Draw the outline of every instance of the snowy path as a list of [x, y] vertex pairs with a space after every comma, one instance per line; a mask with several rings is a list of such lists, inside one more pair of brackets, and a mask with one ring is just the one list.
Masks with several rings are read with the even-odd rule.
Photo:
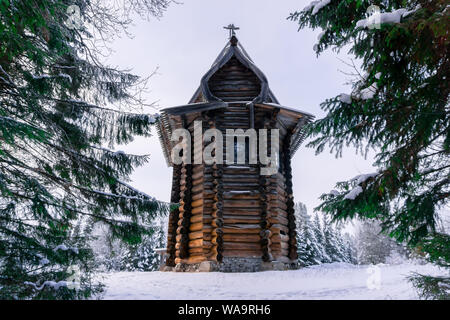
[[380, 265], [380, 289], [369, 289], [366, 282], [370, 276], [367, 266], [357, 266], [341, 263], [335, 263], [306, 268], [294, 271], [272, 271], [256, 273], [174, 273], [152, 272], [123, 272], [107, 274], [103, 280], [107, 287], [104, 299], [222, 299], [226, 300], [237, 299], [359, 299], [418, 299], [413, 286], [404, 278], [412, 272], [431, 274], [441, 273], [438, 268], [427, 265], [404, 264], [400, 265]]

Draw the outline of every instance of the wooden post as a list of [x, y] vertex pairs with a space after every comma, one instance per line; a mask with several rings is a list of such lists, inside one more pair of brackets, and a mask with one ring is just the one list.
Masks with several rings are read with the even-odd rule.
[[288, 257], [292, 260], [297, 260], [298, 256], [297, 251], [296, 232], [295, 213], [293, 194], [292, 183], [292, 170], [291, 163], [290, 144], [292, 136], [292, 133], [288, 133], [283, 144], [284, 166], [284, 171], [286, 182], [287, 203], [286, 201], [288, 220], [289, 242]]
[[223, 165], [215, 164], [213, 166], [213, 190], [215, 194], [214, 199], [212, 218], [213, 217], [212, 225], [214, 228], [212, 232], [212, 238], [211, 242], [214, 244], [213, 251], [213, 257], [215, 261], [221, 262], [223, 258], [223, 234], [224, 234], [222, 229], [224, 224], [223, 221], [223, 183], [222, 179], [223, 173]]
[[[175, 267], [176, 251], [176, 239], [177, 231], [179, 216], [179, 208], [174, 208], [169, 215], [168, 231], [167, 252], [167, 256], [166, 265], [171, 267]], [[173, 170], [172, 188], [171, 199], [171, 203], [176, 204], [180, 203], [180, 185], [181, 169], [181, 165], [174, 165]]]
[[[270, 232], [271, 225], [272, 213], [271, 215], [272, 208], [270, 203], [271, 201], [268, 196], [270, 192], [271, 182], [271, 178], [267, 176], [260, 175], [259, 184], [260, 197], [261, 209], [261, 223], [260, 221], [261, 230], [260, 234], [261, 240], [260, 240], [262, 248], [262, 260], [265, 262], [269, 262], [273, 260], [273, 257], [271, 251], [271, 230]], [[276, 129], [276, 121], [279, 109], [275, 109], [272, 114], [270, 118], [264, 121], [264, 129]], [[268, 145], [268, 149], [271, 153], [271, 139], [267, 139]]]
[[180, 195], [181, 201], [180, 211], [177, 232], [180, 240], [176, 255], [177, 256], [176, 263], [180, 263], [182, 259], [185, 259], [189, 257], [189, 236], [190, 220], [192, 213], [192, 164], [183, 164], [181, 171], [181, 182], [183, 185], [181, 189]]

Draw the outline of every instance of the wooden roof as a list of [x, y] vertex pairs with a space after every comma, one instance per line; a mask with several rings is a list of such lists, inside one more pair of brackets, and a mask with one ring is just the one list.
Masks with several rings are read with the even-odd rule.
[[[314, 116], [296, 109], [287, 107], [280, 105], [277, 99], [270, 89], [265, 75], [254, 63], [244, 48], [239, 42], [237, 38], [233, 36], [221, 52], [212, 65], [209, 71], [202, 77], [200, 85], [187, 105], [172, 107], [163, 109], [159, 120], [158, 131], [159, 136], [165, 157], [168, 165], [172, 165], [170, 155], [172, 144], [170, 140], [171, 134], [178, 126], [175, 119], [185, 117], [186, 115], [199, 113], [216, 109], [227, 108], [229, 104], [241, 103], [262, 108], [273, 109], [279, 110], [278, 119], [284, 127], [290, 128], [293, 133], [291, 141], [291, 155], [293, 155], [300, 145], [304, 138], [304, 127], [307, 123], [311, 122]], [[236, 59], [246, 68], [252, 71], [259, 81], [258, 91], [260, 92], [254, 97], [241, 101], [225, 101], [220, 97], [216, 96], [214, 90], [211, 90], [211, 80], [232, 59]]]

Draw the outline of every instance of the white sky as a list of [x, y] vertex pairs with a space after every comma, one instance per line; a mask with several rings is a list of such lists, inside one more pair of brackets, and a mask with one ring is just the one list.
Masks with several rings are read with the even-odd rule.
[[[338, 70], [352, 71], [337, 58], [348, 59], [344, 52], [338, 55], [330, 50], [317, 58], [312, 48], [321, 30], [304, 29], [298, 32], [297, 23], [286, 20], [290, 12], [303, 9], [310, 0], [287, 0], [279, 1], [257, 0], [186, 0], [183, 4], [171, 6], [160, 20], [144, 21], [136, 19], [134, 27], [130, 29], [134, 39], [123, 37], [114, 41], [113, 46], [115, 51], [108, 59], [108, 63], [124, 68], [131, 68], [133, 73], [144, 76], [149, 75], [158, 67], [158, 74], [151, 79], [148, 102], [159, 100], [160, 108], [186, 104], [197, 88], [202, 77], [227, 42], [229, 32], [222, 27], [233, 23], [241, 28], [237, 33], [238, 38], [254, 61], [267, 77], [272, 90], [282, 105], [293, 107], [321, 118], [324, 114], [319, 105], [326, 99], [351, 90], [345, 83], [349, 78]], [[295, 201], [301, 201], [307, 205], [309, 212], [319, 204], [319, 195], [334, 188], [335, 182], [345, 180], [361, 173], [373, 172], [372, 159], [365, 160], [352, 149], [345, 150], [342, 158], [338, 159], [327, 151], [315, 157], [314, 149], [305, 148], [303, 144], [292, 160], [294, 192]], [[151, 160], [147, 165], [136, 170], [132, 177], [134, 186], [160, 200], [169, 201], [172, 171], [166, 165], [156, 132], [151, 139], [139, 138], [129, 146], [121, 147], [124, 151], [139, 154], [151, 154]]]

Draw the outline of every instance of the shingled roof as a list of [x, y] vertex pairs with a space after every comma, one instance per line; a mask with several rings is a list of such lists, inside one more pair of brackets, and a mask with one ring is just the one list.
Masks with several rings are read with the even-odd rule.
[[[158, 129], [158, 133], [166, 160], [168, 165], [172, 165], [170, 155], [172, 144], [170, 140], [171, 134], [176, 128], [172, 117], [179, 117], [193, 113], [198, 113], [223, 108], [227, 108], [229, 104], [244, 103], [252, 108], [256, 106], [267, 109], [275, 109], [279, 110], [279, 121], [287, 123], [286, 127], [292, 126], [292, 136], [290, 148], [292, 156], [302, 143], [305, 135], [304, 126], [313, 120], [314, 116], [305, 112], [292, 108], [280, 105], [277, 99], [269, 87], [267, 78], [264, 74], [255, 64], [237, 38], [233, 36], [226, 45], [214, 62], [206, 74], [202, 77], [200, 85], [187, 105], [172, 107], [163, 109], [159, 120]], [[246, 97], [241, 101], [234, 100], [230, 102], [220, 97], [216, 96], [211, 88], [211, 79], [228, 63], [235, 59], [246, 68], [253, 72], [259, 82], [259, 93], [254, 97]]]

